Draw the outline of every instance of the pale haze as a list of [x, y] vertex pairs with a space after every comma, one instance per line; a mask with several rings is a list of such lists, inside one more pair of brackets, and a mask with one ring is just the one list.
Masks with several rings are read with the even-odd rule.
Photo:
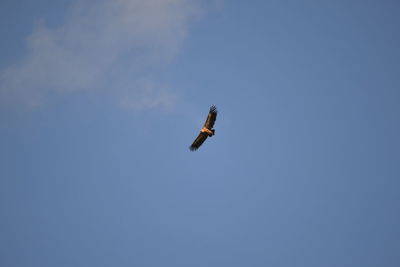
[[[133, 0], [95, 1], [5, 0], [0, 5], [0, 266], [15, 267], [125, 266], [150, 267], [240, 267], [244, 266], [315, 267], [395, 267], [400, 266], [400, 49], [400, 4], [396, 1], [309, 1]], [[213, 135], [195, 153], [188, 150], [201, 128], [211, 105], [216, 105], [219, 111]]]

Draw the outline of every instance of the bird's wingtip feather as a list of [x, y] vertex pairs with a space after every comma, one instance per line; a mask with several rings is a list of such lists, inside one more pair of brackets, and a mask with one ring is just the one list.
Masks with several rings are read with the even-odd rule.
[[217, 107], [214, 105], [213, 104], [210, 108], [209, 112], [213, 113], [217, 113], [218, 111], [217, 112]]

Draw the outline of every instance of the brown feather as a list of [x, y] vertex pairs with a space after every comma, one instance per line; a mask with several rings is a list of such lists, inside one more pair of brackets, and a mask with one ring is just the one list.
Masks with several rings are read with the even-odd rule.
[[217, 109], [214, 105], [210, 107], [209, 113], [208, 115], [205, 123], [204, 126], [205, 127], [211, 130], [215, 123], [217, 115]]
[[208, 135], [207, 133], [202, 132], [200, 133], [199, 134], [197, 138], [196, 138], [192, 144], [189, 149], [192, 151], [197, 150], [203, 143], [203, 142], [207, 139]]

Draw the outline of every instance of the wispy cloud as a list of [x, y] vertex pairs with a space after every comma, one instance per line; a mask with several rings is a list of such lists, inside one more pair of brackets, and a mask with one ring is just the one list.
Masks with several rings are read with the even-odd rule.
[[168, 87], [160, 84], [146, 77], [151, 77], [154, 67], [171, 60], [178, 52], [181, 44], [187, 33], [188, 21], [200, 11], [196, 1], [180, 0], [134, 0], [90, 1], [80, 0], [69, 10], [63, 25], [55, 29], [51, 29], [42, 21], [38, 22], [32, 33], [27, 40], [27, 53], [21, 62], [0, 71], [0, 97], [2, 104], [24, 105], [34, 107], [50, 100], [50, 94], [64, 94], [75, 91], [94, 91], [112, 97], [115, 103], [124, 108], [135, 109], [144, 109], [172, 105], [176, 99], [175, 95], [168, 91]]
[[128, 91], [123, 92], [122, 96], [117, 104], [122, 108], [138, 110], [142, 109], [159, 107], [170, 108], [175, 102], [176, 104], [177, 96], [172, 93], [163, 85], [155, 83], [153, 80], [144, 78], [136, 81], [133, 86], [137, 89], [134, 92]]

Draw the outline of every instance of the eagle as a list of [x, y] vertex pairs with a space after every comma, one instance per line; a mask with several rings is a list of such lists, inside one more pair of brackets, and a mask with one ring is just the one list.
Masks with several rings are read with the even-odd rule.
[[217, 109], [214, 105], [210, 107], [208, 115], [205, 123], [196, 139], [194, 141], [189, 148], [192, 152], [198, 149], [208, 137], [212, 137], [215, 133], [215, 131], [213, 128], [217, 115]]

